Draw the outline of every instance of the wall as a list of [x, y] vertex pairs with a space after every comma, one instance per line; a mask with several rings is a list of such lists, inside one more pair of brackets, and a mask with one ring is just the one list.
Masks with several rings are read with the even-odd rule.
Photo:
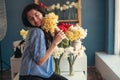
[[[106, 0], [82, 0], [82, 27], [87, 28], [88, 30], [88, 35], [86, 39], [84, 40], [84, 44], [86, 47], [86, 52], [88, 60], [88, 66], [94, 66], [95, 59], [95, 55], [94, 55], [96, 51], [106, 51], [106, 42], [107, 44], [106, 35], [107, 37], [106, 32], [107, 27], [106, 24], [107, 23], [106, 20], [107, 20], [106, 15]], [[7, 16], [7, 32], [6, 36], [1, 43], [1, 51], [3, 59], [7, 64], [10, 64], [10, 58], [13, 54], [13, 48], [12, 44], [14, 40], [18, 40], [21, 39], [20, 34], [19, 36], [19, 31], [23, 28], [24, 28], [21, 21], [21, 13], [23, 9], [23, 7], [33, 1], [34, 0], [6, 0]], [[4, 68], [8, 68], [10, 67], [4, 64]]]
[[96, 51], [105, 51], [105, 39], [106, 33], [105, 35], [106, 23], [106, 14], [105, 12], [106, 8], [105, 4], [106, 4], [105, 0], [82, 0], [82, 26], [88, 29], [88, 35], [86, 39], [84, 41], [86, 48], [86, 52], [88, 59], [88, 66], [94, 65], [95, 59], [94, 60], [95, 55], [94, 55]]
[[107, 2], [106, 7], [106, 45], [105, 49], [107, 53], [112, 54], [114, 53], [114, 32], [115, 28], [114, 30], [115, 26], [114, 28], [115, 24], [115, 21], [114, 23], [115, 19], [115, 15], [114, 17], [115, 13], [115, 0], [107, 0], [106, 4]]
[[2, 41], [1, 44], [1, 50], [3, 62], [3, 67], [5, 68], [9, 68], [10, 66], [9, 67], [10, 63], [10, 57], [14, 54], [13, 51], [13, 41], [22, 39], [19, 33], [19, 31], [23, 28], [25, 27], [22, 25], [21, 17], [22, 11], [25, 6], [33, 1], [34, 0], [6, 0], [6, 4], [7, 18], [7, 31], [6, 35]]

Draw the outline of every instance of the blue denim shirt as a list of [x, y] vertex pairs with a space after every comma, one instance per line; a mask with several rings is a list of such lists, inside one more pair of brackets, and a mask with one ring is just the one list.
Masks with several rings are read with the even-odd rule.
[[46, 78], [50, 77], [53, 73], [52, 64], [52, 55], [50, 56], [46, 62], [41, 65], [37, 65], [36, 63], [39, 59], [45, 55], [46, 51], [46, 44], [44, 32], [40, 29], [38, 28], [30, 28], [28, 35], [27, 35], [25, 47], [22, 57], [21, 66], [20, 75], [33, 75], [42, 77]]

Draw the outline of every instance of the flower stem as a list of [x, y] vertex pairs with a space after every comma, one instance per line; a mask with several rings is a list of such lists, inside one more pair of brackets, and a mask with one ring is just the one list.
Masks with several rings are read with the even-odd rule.
[[55, 65], [55, 73], [60, 74], [61, 73], [60, 70], [60, 66], [59, 61], [60, 63], [59, 59], [55, 59], [54, 57]]
[[74, 57], [71, 53], [69, 57], [68, 56], [69, 68], [69, 75], [71, 76], [75, 75], [74, 74], [73, 66], [76, 59], [76, 57]]
[[74, 75], [73, 64], [71, 64], [73, 65], [69, 64], [69, 75], [72, 76]]

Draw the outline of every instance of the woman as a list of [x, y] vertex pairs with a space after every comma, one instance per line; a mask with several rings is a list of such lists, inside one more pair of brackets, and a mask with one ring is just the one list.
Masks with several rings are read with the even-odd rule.
[[65, 34], [61, 31], [57, 32], [56, 36], [52, 39], [52, 38], [49, 33], [45, 33], [41, 28], [42, 27], [41, 24], [42, 20], [45, 15], [45, 14], [39, 6], [33, 3], [25, 7], [25, 9], [23, 11], [22, 16], [23, 24], [27, 27], [29, 27], [29, 32], [26, 39], [26, 43], [22, 58], [21, 65], [20, 76], [20, 80], [68, 80], [62, 76], [59, 75], [54, 73], [52, 67], [52, 53], [55, 47], [65, 38]]

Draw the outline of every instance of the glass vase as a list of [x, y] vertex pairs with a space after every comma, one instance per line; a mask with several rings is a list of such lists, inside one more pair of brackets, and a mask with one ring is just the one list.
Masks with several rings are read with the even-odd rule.
[[74, 67], [73, 69], [74, 65], [69, 64], [69, 76], [74, 76]]
[[55, 73], [60, 74], [61, 74], [60, 67], [60, 60], [59, 59], [55, 59], [54, 57], [55, 67]]
[[69, 76], [73, 76], [74, 74], [74, 67], [73, 69], [75, 60], [74, 58], [76, 58], [72, 55], [74, 54], [70, 54], [68, 58], [69, 66]]

